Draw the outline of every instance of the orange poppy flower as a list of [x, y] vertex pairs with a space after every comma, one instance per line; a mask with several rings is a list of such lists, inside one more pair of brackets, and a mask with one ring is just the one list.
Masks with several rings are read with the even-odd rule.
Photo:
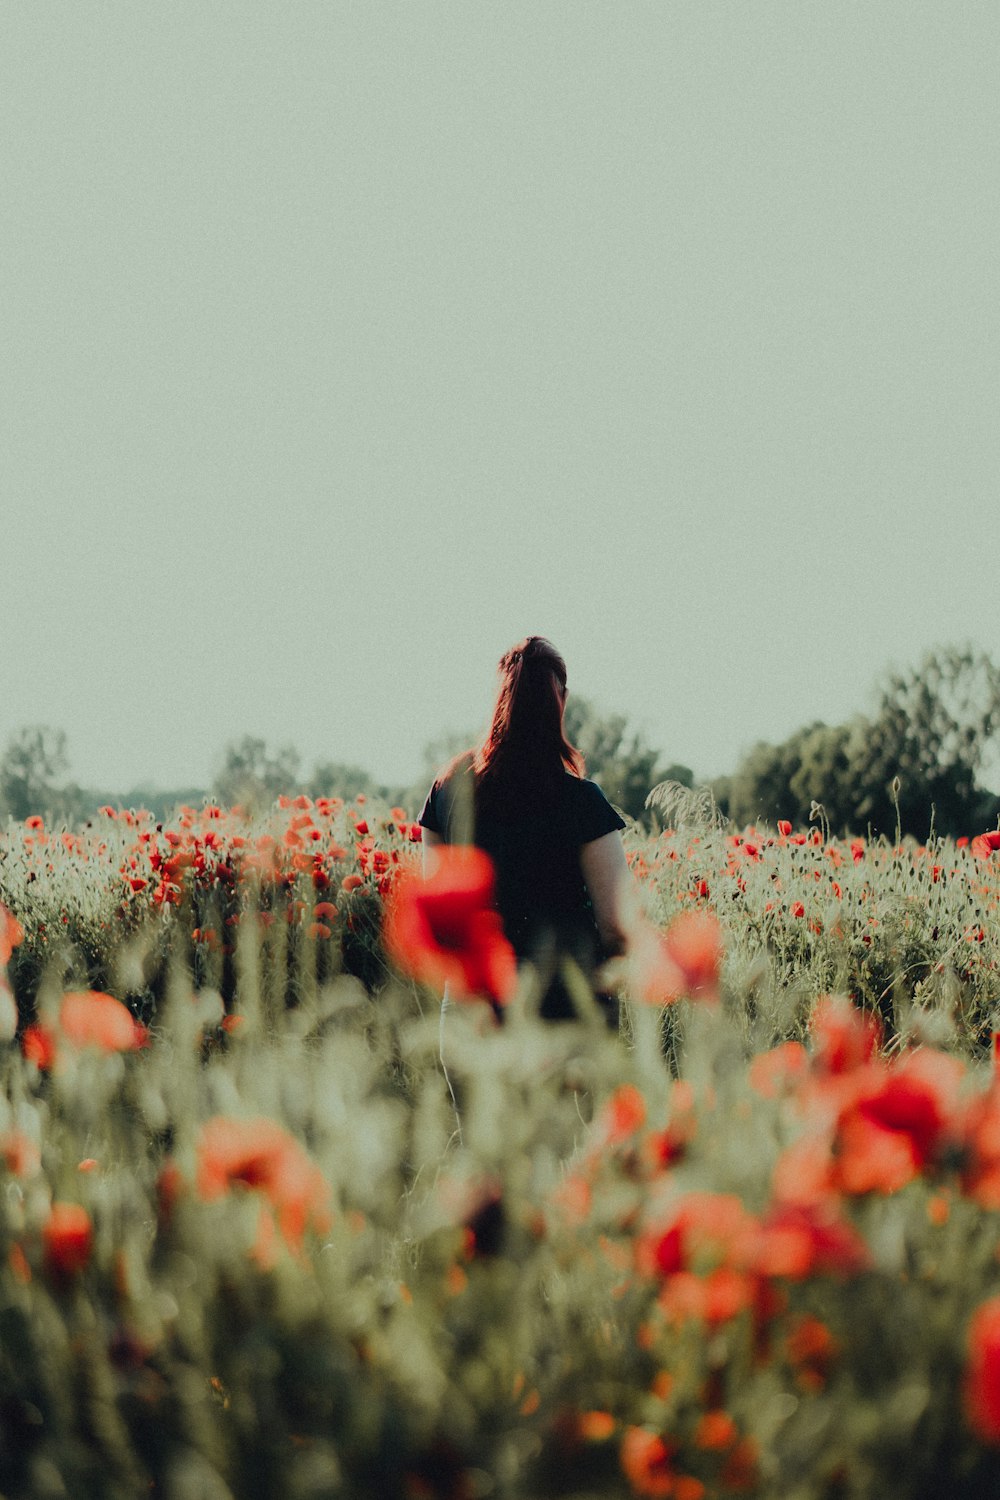
[[0, 904], [0, 965], [6, 965], [12, 955], [13, 949], [23, 941], [24, 934], [21, 925], [16, 919], [4, 906]]
[[716, 998], [718, 989], [719, 974], [724, 948], [721, 925], [713, 913], [706, 910], [680, 912], [671, 922], [666, 935], [666, 951], [683, 976], [686, 994], [692, 997]]
[[503, 932], [502, 920], [494, 905], [494, 870], [488, 854], [472, 846], [441, 846], [433, 874], [424, 879], [408, 869], [400, 872], [388, 907], [384, 931], [387, 949], [400, 968], [417, 978], [439, 987], [449, 983], [459, 999], [482, 995], [501, 1005], [511, 998], [517, 978], [515, 953]]
[[38, 1145], [21, 1130], [11, 1130], [0, 1137], [0, 1160], [4, 1161], [9, 1171], [19, 1177], [31, 1176], [40, 1169], [41, 1155]]
[[722, 1409], [713, 1409], [703, 1413], [695, 1429], [694, 1438], [695, 1446], [708, 1450], [726, 1450], [738, 1439], [738, 1431], [734, 1420], [728, 1412]]
[[0, 1041], [11, 1041], [15, 1037], [19, 1019], [17, 1004], [9, 987], [0, 976]]
[[124, 1004], [110, 995], [95, 991], [66, 993], [63, 997], [59, 1013], [59, 1036], [78, 1048], [92, 1046], [108, 1052], [135, 1050], [145, 1045], [148, 1035], [146, 1028], [137, 1022]]
[[636, 1240], [636, 1260], [638, 1269], [644, 1274], [667, 1276], [688, 1269], [706, 1271], [720, 1265], [742, 1265], [753, 1242], [758, 1221], [746, 1209], [739, 1197], [733, 1194], [705, 1192], [689, 1192], [672, 1204], [664, 1217], [653, 1222]]
[[646, 1117], [646, 1108], [644, 1096], [636, 1086], [631, 1084], [621, 1084], [605, 1103], [595, 1124], [593, 1135], [593, 1144], [615, 1144], [629, 1138], [644, 1124]]
[[714, 914], [706, 910], [690, 910], [679, 913], [672, 921], [664, 935], [642, 920], [630, 935], [626, 965], [631, 992], [643, 1003], [658, 1005], [669, 1004], [684, 996], [711, 1002], [718, 999], [719, 972], [723, 951], [721, 926]]
[[753, 1057], [748, 1072], [748, 1080], [752, 1088], [764, 1098], [773, 1098], [792, 1089], [807, 1074], [809, 1067], [808, 1053], [799, 1041], [790, 1040]]

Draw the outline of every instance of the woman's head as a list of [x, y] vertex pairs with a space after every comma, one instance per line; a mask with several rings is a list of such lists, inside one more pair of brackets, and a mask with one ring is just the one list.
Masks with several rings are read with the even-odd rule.
[[552, 644], [543, 637], [529, 636], [506, 652], [499, 662], [500, 684], [489, 731], [474, 756], [473, 765], [480, 785], [487, 789], [491, 784], [546, 788], [566, 771], [582, 776], [584, 759], [565, 737], [563, 722], [567, 683], [566, 663]]

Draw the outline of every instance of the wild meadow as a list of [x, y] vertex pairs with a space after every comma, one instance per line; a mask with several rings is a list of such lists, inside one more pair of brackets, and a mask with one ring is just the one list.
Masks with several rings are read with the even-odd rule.
[[[582, 975], [566, 971], [579, 1021], [542, 1024], [534, 975], [516, 972], [489, 909], [489, 872], [461, 853], [446, 854], [430, 881], [421, 879], [419, 831], [404, 808], [300, 796], [252, 818], [233, 807], [184, 808], [170, 824], [111, 807], [76, 831], [29, 819], [0, 834], [0, 1491], [6, 1497], [197, 1500], [362, 1497], [421, 1500], [748, 1496], [803, 1500], [980, 1496], [1000, 1491], [1000, 1080], [993, 1049], [1000, 1022], [1000, 834], [934, 842], [837, 840], [823, 827], [734, 830], [688, 814], [658, 833], [628, 828], [630, 950], [601, 977], [620, 994], [619, 1030], [605, 1027]], [[445, 981], [454, 1000], [442, 1035], [439, 1002]]]

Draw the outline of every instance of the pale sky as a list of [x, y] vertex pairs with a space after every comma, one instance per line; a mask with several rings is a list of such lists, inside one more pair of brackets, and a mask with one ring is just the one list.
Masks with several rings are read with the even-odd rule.
[[250, 732], [316, 759], [355, 761], [389, 782], [412, 781], [429, 740], [484, 724], [502, 651], [529, 632], [548, 635], [568, 659], [569, 685], [705, 778], [731, 769], [749, 744], [872, 707], [874, 686], [887, 665], [912, 666], [935, 644], [969, 641], [1000, 660], [997, 590], [1000, 375], [1000, 10], [995, 1], [709, 0], [525, 0], [335, 4], [284, 0], [5, 1], [0, 6], [0, 554], [4, 592], [0, 644], [0, 743], [27, 722], [64, 728], [77, 781], [103, 787], [207, 785], [229, 740]]

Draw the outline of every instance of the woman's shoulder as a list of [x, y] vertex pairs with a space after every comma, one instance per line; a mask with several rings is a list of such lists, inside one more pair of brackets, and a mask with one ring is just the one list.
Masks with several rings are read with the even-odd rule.
[[449, 761], [436, 770], [432, 784], [432, 791], [437, 791], [452, 786], [456, 781], [470, 774], [473, 768], [474, 751], [466, 750], [456, 755]]
[[604, 833], [624, 829], [626, 824], [596, 781], [567, 772], [565, 781], [566, 793], [580, 822], [584, 840], [599, 837]]

